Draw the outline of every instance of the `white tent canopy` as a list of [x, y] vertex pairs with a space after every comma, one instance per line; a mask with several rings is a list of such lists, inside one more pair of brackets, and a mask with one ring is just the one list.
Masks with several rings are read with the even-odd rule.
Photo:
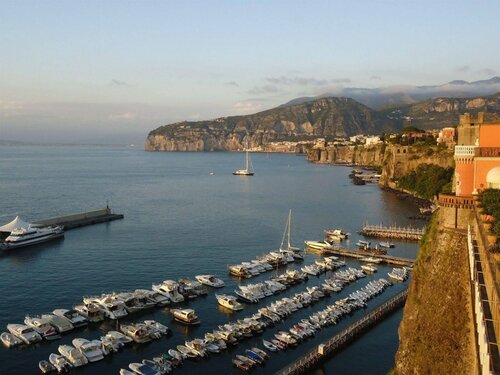
[[18, 228], [23, 228], [27, 229], [29, 228], [31, 224], [24, 221], [18, 216], [16, 216], [16, 218], [9, 223], [4, 225], [0, 227], [0, 232], [11, 233], [13, 229]]

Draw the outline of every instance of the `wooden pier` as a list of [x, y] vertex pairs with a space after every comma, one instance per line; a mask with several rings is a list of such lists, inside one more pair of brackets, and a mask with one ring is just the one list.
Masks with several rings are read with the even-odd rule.
[[372, 311], [328, 340], [315, 347], [297, 360], [277, 372], [276, 375], [297, 375], [309, 372], [316, 365], [356, 339], [361, 334], [384, 319], [397, 309], [403, 306], [406, 300], [409, 291], [406, 289], [382, 304]]
[[365, 224], [363, 228], [359, 233], [364, 236], [368, 237], [385, 238], [405, 240], [414, 241], [419, 241], [423, 236], [425, 232], [425, 228], [415, 228], [410, 226], [406, 227], [393, 226], [373, 225]]
[[124, 214], [114, 214], [108, 206], [106, 208], [98, 210], [90, 211], [69, 215], [50, 218], [33, 222], [34, 225], [39, 226], [52, 226], [54, 225], [63, 226], [66, 230], [90, 225], [118, 220], [124, 218]]
[[414, 266], [415, 260], [411, 259], [398, 257], [387, 255], [383, 255], [375, 254], [371, 252], [360, 250], [356, 250], [337, 248], [339, 249], [333, 249], [323, 250], [322, 254], [329, 255], [334, 255], [346, 257], [356, 258], [358, 259], [367, 257], [371, 257], [381, 259], [383, 263], [391, 265], [410, 267]]

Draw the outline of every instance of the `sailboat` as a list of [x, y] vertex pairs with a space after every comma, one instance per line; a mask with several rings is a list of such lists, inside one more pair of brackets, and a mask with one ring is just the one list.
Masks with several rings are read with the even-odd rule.
[[[296, 260], [302, 260], [303, 258], [299, 248], [291, 246], [291, 210], [290, 208], [287, 221], [283, 235], [281, 244], [279, 250], [283, 254], [291, 256]], [[285, 238], [287, 239], [287, 243], [285, 248]]]
[[233, 171], [233, 175], [246, 176], [252, 176], [255, 174], [254, 173], [248, 150], [246, 152], [246, 168]]

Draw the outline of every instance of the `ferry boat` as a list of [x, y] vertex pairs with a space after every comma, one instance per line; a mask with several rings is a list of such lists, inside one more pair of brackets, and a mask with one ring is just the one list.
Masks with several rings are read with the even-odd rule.
[[171, 311], [173, 315], [175, 320], [182, 323], [190, 325], [195, 325], [200, 324], [200, 321], [195, 312], [193, 309], [172, 309], [169, 311]]
[[247, 149], [246, 154], [246, 164], [245, 169], [241, 169], [233, 171], [233, 175], [244, 176], [253, 176], [254, 174], [253, 168], [252, 167], [251, 162], [248, 151]]
[[50, 226], [52, 227], [36, 228], [29, 227], [27, 228], [15, 228], [0, 246], [0, 250], [7, 250], [39, 244], [64, 236], [64, 232], [63, 227], [57, 226]]

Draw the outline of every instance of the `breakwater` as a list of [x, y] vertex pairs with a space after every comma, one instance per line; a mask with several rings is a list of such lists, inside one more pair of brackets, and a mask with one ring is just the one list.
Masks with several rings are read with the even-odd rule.
[[354, 340], [362, 333], [385, 318], [394, 311], [404, 305], [409, 291], [406, 289], [382, 304], [366, 315], [331, 338], [311, 350], [297, 360], [293, 362], [276, 373], [276, 375], [294, 375], [303, 374], [309, 371], [314, 366]]
[[123, 214], [114, 214], [109, 207], [103, 209], [56, 217], [36, 221], [32, 224], [39, 226], [63, 226], [66, 230], [84, 226], [107, 222], [108, 222], [125, 218]]

